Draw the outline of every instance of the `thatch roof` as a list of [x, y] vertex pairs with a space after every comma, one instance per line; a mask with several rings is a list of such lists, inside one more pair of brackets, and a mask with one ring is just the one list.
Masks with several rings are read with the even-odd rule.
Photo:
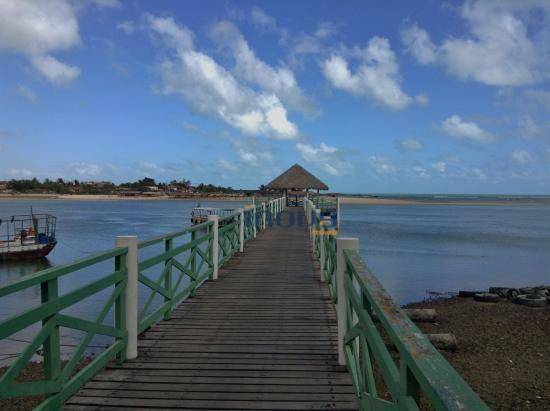
[[287, 170], [268, 184], [267, 183], [266, 188], [271, 189], [310, 189], [329, 190], [328, 186], [298, 164], [295, 164]]

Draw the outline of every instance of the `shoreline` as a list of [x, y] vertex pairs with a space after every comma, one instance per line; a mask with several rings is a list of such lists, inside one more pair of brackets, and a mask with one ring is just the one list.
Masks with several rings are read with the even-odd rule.
[[[125, 196], [109, 194], [28, 194], [20, 193], [18, 194], [0, 194], [0, 201], [33, 200], [59, 200], [82, 201], [228, 201], [243, 202], [252, 201], [252, 197], [236, 195], [211, 194], [181, 196], [151, 195]], [[347, 196], [340, 196], [340, 203], [344, 205], [368, 205], [381, 206], [388, 205], [393, 206], [400, 205], [404, 206], [409, 205], [465, 206], [503, 206], [507, 205], [516, 206], [536, 206], [545, 205], [550, 206], [550, 200], [544, 202], [526, 198], [520, 198], [512, 200], [505, 199], [501, 200], [464, 200], [462, 201], [450, 200], [445, 201], [434, 199], [396, 198], [390, 197], [365, 197]]]
[[9, 195], [0, 194], [0, 201], [33, 200], [60, 200], [83, 201], [171, 201], [234, 201], [238, 202], [247, 201], [251, 201], [251, 197], [245, 196], [215, 195], [210, 196], [206, 195], [198, 196], [179, 197], [173, 196], [123, 196], [115, 195], [87, 194], [7, 194]]
[[[479, 201], [475, 200], [471, 201], [467, 200], [462, 201], [450, 200], [446, 201], [425, 199], [422, 200], [410, 198], [401, 199], [389, 197], [364, 197], [342, 196], [340, 198], [340, 204], [351, 205], [416, 205], [463, 206], [500, 206], [511, 205], [532, 206], [541, 205], [542, 203], [528, 198], [512, 200], [497, 200]], [[550, 206], [550, 200], [546, 204]]]

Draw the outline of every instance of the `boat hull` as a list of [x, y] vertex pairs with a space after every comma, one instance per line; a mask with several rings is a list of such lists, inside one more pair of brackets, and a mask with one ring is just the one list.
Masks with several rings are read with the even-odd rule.
[[40, 244], [35, 247], [21, 247], [21, 249], [12, 249], [4, 251], [0, 251], [0, 261], [17, 261], [35, 259], [44, 258], [52, 251], [56, 244], [56, 242], [45, 244]]

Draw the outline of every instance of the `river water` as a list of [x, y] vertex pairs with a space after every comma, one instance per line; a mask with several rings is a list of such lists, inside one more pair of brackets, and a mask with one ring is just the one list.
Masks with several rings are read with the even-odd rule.
[[463, 289], [477, 290], [495, 286], [519, 287], [542, 284], [550, 284], [550, 203], [541, 200], [540, 204], [520, 205], [434, 205], [430, 204], [414, 205], [343, 205], [342, 210], [341, 231], [343, 235], [360, 238], [360, 254], [373, 272], [397, 302], [403, 304], [428, 297], [427, 291], [454, 292]]

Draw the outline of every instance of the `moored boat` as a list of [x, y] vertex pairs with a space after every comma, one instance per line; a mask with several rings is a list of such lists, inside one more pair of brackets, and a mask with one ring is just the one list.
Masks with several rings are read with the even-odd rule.
[[57, 243], [55, 235], [56, 225], [56, 217], [48, 214], [34, 214], [31, 210], [31, 214], [25, 215], [16, 215], [12, 216], [7, 219], [0, 219], [0, 261], [23, 260], [42, 258], [48, 255], [54, 248]]
[[[212, 215], [216, 215], [222, 218], [230, 215], [235, 212], [235, 209], [224, 209], [208, 207], [202, 207], [198, 206], [193, 208], [191, 212], [191, 223], [194, 225], [200, 224], [208, 221], [208, 216]], [[226, 223], [224, 222], [219, 224], [222, 225]]]

